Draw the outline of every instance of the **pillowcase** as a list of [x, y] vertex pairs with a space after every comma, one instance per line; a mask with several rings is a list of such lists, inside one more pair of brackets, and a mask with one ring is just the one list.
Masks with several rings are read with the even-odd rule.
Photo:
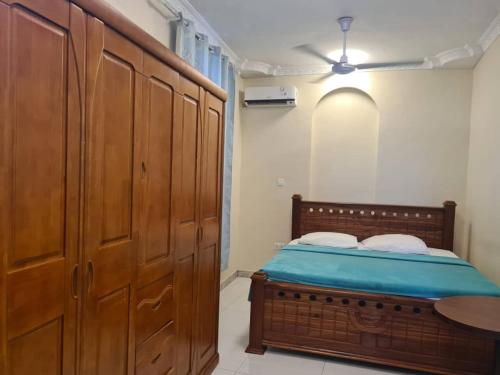
[[428, 255], [430, 252], [425, 243], [425, 242], [415, 236], [399, 234], [387, 234], [385, 235], [379, 235], [368, 238], [361, 242], [362, 246], [362, 249], [401, 253], [408, 254], [417, 254]]
[[429, 248], [429, 251], [430, 255], [435, 256], [447, 257], [452, 258], [459, 258], [458, 256], [451, 251], [449, 250], [439, 249], [433, 248]]
[[357, 248], [358, 244], [357, 237], [352, 235], [342, 233], [330, 232], [314, 232], [302, 236], [298, 241], [299, 244], [318, 246], [332, 247], [339, 248]]

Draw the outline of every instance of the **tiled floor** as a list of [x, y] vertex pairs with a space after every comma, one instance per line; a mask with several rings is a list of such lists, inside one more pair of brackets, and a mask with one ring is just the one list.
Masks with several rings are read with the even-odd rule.
[[344, 361], [328, 359], [319, 357], [269, 349], [264, 356], [248, 354], [244, 352], [246, 346], [248, 342], [248, 329], [250, 313], [250, 304], [247, 300], [250, 283], [250, 279], [238, 278], [221, 291], [219, 341], [220, 363], [213, 375], [355, 375], [410, 374], [410, 373]]

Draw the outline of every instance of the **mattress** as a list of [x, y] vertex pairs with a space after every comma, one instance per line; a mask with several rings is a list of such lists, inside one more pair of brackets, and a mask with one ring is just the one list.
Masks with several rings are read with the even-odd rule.
[[500, 296], [500, 288], [485, 277], [469, 263], [457, 257], [429, 255], [421, 255], [388, 253], [356, 249], [341, 249], [302, 245], [287, 245], [270, 261], [262, 269], [270, 280], [332, 288], [422, 298], [441, 298], [450, 296], [471, 295]]

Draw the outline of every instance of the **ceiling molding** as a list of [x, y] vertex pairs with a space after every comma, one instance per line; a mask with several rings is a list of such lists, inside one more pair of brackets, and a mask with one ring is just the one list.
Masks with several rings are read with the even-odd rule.
[[277, 75], [277, 71], [279, 70], [279, 67], [264, 62], [258, 61], [250, 61], [245, 59], [240, 63], [238, 67], [240, 71], [246, 74], [251, 75], [260, 75], [273, 76]]
[[[364, 71], [392, 71], [415, 70], [425, 70], [441, 68], [452, 62], [468, 58], [481, 56], [484, 52], [483, 47], [478, 43], [474, 44], [467, 44], [461, 47], [441, 52], [434, 56], [426, 57], [423, 64], [411, 66], [368, 69]], [[288, 66], [274, 66], [268, 63], [245, 60], [240, 66], [242, 73], [258, 74], [272, 76], [289, 76], [312, 75], [324, 74], [331, 71], [331, 65]]]
[[488, 28], [483, 34], [480, 38], [478, 42], [481, 46], [484, 52], [486, 52], [491, 45], [500, 35], [500, 12], [495, 19], [492, 22]]
[[[441, 52], [433, 56], [425, 57], [425, 62], [421, 65], [402, 67], [393, 67], [373, 69], [368, 71], [385, 71], [418, 70], [425, 70], [445, 67], [447, 64], [464, 59], [475, 57], [480, 57], [500, 35], [500, 12], [476, 43], [470, 43], [460, 47]], [[245, 60], [240, 66], [241, 73], [259, 74], [269, 76], [289, 76], [312, 75], [324, 74], [331, 71], [331, 66], [327, 65], [291, 66], [276, 66], [263, 62]]]
[[484, 51], [482, 47], [478, 42], [474, 44], [467, 44], [461, 47], [441, 52], [429, 59], [436, 68], [440, 67], [444, 67], [445, 65], [458, 60], [469, 58], [482, 55]]

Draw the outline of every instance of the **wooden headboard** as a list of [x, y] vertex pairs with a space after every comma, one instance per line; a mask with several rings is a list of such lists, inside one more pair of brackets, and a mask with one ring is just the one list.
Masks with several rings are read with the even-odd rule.
[[325, 231], [346, 233], [357, 236], [359, 241], [374, 235], [403, 233], [416, 236], [425, 241], [428, 247], [445, 249], [453, 251], [454, 228], [456, 203], [452, 201], [445, 201], [442, 207], [427, 207], [369, 204], [359, 204], [303, 201], [301, 195], [292, 196], [293, 203], [292, 218], [292, 240], [308, 233]]

